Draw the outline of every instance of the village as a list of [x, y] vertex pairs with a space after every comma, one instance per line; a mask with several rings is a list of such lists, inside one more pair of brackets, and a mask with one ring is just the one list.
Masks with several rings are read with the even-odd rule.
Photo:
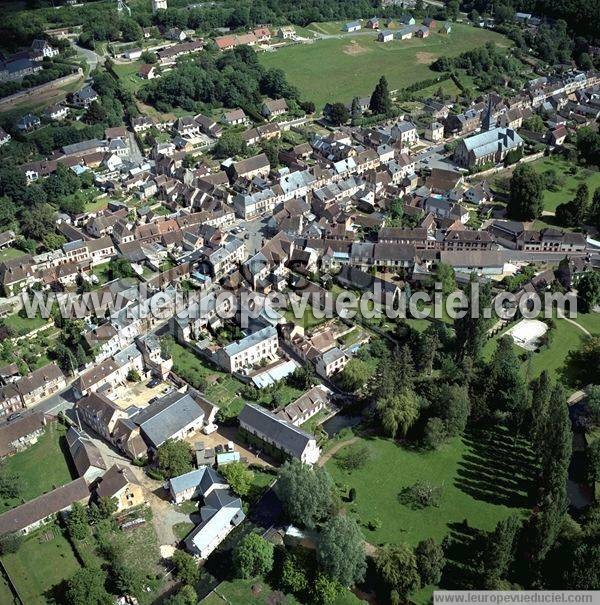
[[[23, 49], [2, 57], [0, 84], [40, 82], [1, 97], [0, 114], [9, 109], [0, 137], [0, 602], [27, 605], [41, 603], [204, 603], [319, 603], [333, 605], [398, 602], [428, 603], [435, 589], [461, 584], [447, 579], [459, 533], [468, 529], [488, 535], [513, 515], [539, 514], [535, 466], [544, 428], [535, 428], [535, 398], [545, 380], [555, 380], [575, 444], [574, 456], [592, 457], [600, 423], [586, 408], [597, 400], [600, 303], [600, 178], [597, 164], [600, 76], [597, 66], [559, 65], [527, 73], [521, 88], [462, 91], [462, 83], [473, 76], [457, 63], [452, 73], [392, 91], [382, 70], [370, 95], [334, 98], [317, 105], [270, 61], [335, 40], [387, 48], [452, 38], [467, 28], [485, 33], [498, 25], [489, 17], [423, 16], [413, 4], [381, 3], [379, 17], [328, 22], [313, 28], [289, 24], [217, 29], [209, 37], [170, 18], [166, 0], [151, 0], [152, 19], [140, 20], [137, 41], [99, 40], [91, 51], [77, 31], [61, 23]], [[490, 304], [508, 291], [516, 301], [497, 316], [467, 325], [447, 315], [368, 316], [363, 310], [326, 315], [339, 298], [368, 295], [379, 312], [417, 294], [469, 292], [477, 285]], [[597, 504], [599, 479], [573, 471], [565, 478], [569, 509], [582, 525]], [[404, 547], [415, 560], [416, 579], [403, 588], [383, 579], [383, 553]], [[578, 300], [578, 315], [568, 320], [558, 310], [538, 319], [527, 316], [535, 298], [559, 292]], [[429, 576], [416, 563], [424, 540], [448, 565]], [[328, 563], [328, 546], [348, 531], [340, 556], [356, 567], [345, 575]], [[468, 461], [478, 455], [504, 479], [503, 495], [495, 494], [492, 480]], [[69, 312], [31, 310], [31, 300], [70, 300]], [[535, 33], [544, 24], [539, 17], [516, 12], [516, 26]], [[213, 103], [185, 104], [194, 86], [210, 89]], [[48, 70], [66, 85], [46, 104]], [[114, 5], [118, 19], [130, 19], [137, 3]], [[511, 404], [502, 399], [505, 382], [518, 393]], [[259, 82], [247, 97], [241, 91], [245, 78]], [[406, 472], [383, 481], [381, 468]], [[296, 310], [303, 293], [312, 297], [310, 306]], [[510, 366], [514, 382], [499, 375], [504, 365]], [[444, 91], [459, 82], [456, 96]]]

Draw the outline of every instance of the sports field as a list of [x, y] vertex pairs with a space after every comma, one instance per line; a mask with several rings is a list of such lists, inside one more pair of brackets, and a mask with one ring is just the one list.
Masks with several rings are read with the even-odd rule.
[[429, 69], [430, 64], [441, 56], [451, 57], [483, 45], [489, 41], [507, 47], [511, 44], [508, 39], [497, 33], [461, 24], [453, 24], [453, 31], [448, 35], [433, 33], [426, 39], [394, 40], [387, 43], [376, 42], [376, 32], [364, 30], [353, 34], [342, 34], [338, 37], [318, 40], [310, 44], [301, 44], [285, 47], [273, 52], [260, 54], [260, 62], [267, 67], [284, 69], [290, 82], [297, 86], [305, 99], [314, 101], [319, 110], [326, 102], [337, 101], [349, 103], [354, 96], [364, 97], [370, 95], [380, 76], [385, 74], [392, 90], [405, 87], [416, 82], [435, 77], [440, 74]]

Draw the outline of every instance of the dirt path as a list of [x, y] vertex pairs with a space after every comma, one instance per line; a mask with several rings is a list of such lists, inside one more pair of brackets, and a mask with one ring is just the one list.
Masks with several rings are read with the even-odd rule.
[[324, 466], [327, 461], [338, 451], [343, 447], [350, 445], [356, 442], [360, 437], [356, 436], [348, 440], [340, 442], [333, 446], [331, 450], [324, 454], [319, 460], [319, 466]]
[[566, 317], [560, 312], [558, 312], [558, 316], [559, 318], [564, 320], [580, 329], [586, 336], [591, 337], [592, 337], [592, 335], [585, 327], [580, 324], [579, 324], [574, 320]]

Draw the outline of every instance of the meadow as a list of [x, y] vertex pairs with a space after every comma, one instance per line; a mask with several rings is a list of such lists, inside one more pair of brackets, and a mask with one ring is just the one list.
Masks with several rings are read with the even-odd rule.
[[[433, 33], [426, 39], [397, 40], [387, 43], [376, 42], [376, 32], [365, 30], [351, 34], [340, 33], [339, 37], [317, 40], [312, 43], [288, 46], [273, 52], [259, 54], [260, 60], [265, 67], [283, 69], [290, 82], [299, 88], [304, 98], [314, 101], [318, 110], [327, 102], [338, 101], [349, 103], [354, 96], [364, 97], [370, 95], [380, 76], [385, 75], [392, 90], [405, 87], [420, 81], [436, 77], [441, 74], [430, 69], [431, 63], [441, 56], [453, 57], [489, 42], [508, 47], [510, 43], [505, 37], [497, 33], [461, 24], [454, 24], [452, 32], [448, 35]], [[318, 24], [324, 28], [327, 24]]]

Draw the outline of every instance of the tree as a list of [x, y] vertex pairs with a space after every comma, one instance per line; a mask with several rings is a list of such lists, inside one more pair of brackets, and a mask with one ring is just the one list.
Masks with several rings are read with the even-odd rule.
[[84, 567], [78, 571], [67, 581], [66, 598], [66, 602], [70, 605], [111, 605], [113, 602], [113, 597], [105, 590], [106, 573], [99, 568], [89, 567]]
[[16, 553], [19, 549], [24, 539], [23, 535], [15, 533], [10, 533], [0, 537], [0, 554], [4, 555]]
[[428, 538], [419, 542], [415, 549], [415, 557], [418, 571], [421, 581], [421, 585], [424, 586], [432, 584], [437, 585], [441, 581], [442, 573], [445, 563], [444, 549], [431, 538]]
[[520, 529], [520, 523], [517, 517], [513, 515], [499, 522], [494, 531], [487, 535], [483, 548], [482, 564], [483, 570], [483, 585], [486, 590], [493, 590], [498, 589], [499, 583], [504, 577], [513, 559], [519, 531]]
[[117, 560], [112, 566], [112, 577], [115, 587], [119, 592], [119, 594], [138, 596], [143, 593], [144, 587], [144, 578], [140, 572], [133, 567]]
[[345, 390], [349, 392], [353, 392], [356, 391], [365, 385], [371, 375], [369, 367], [365, 362], [355, 356], [354, 358], [350, 359], [340, 374], [339, 381], [340, 386]]
[[337, 102], [329, 105], [327, 109], [327, 119], [334, 125], [339, 126], [343, 125], [347, 123], [350, 117], [349, 111], [343, 103]]
[[465, 317], [454, 319], [454, 325], [456, 333], [456, 358], [461, 361], [468, 357], [477, 362], [481, 357], [484, 345], [487, 341], [487, 332], [491, 319], [484, 317], [484, 310], [491, 307], [491, 287], [489, 283], [480, 283], [473, 274], [466, 288], [465, 293], [467, 300], [472, 301], [475, 294], [477, 294], [478, 306], [473, 308], [470, 301]]
[[75, 502], [72, 506], [67, 519], [66, 525], [71, 538], [78, 540], [83, 540], [89, 535], [88, 516], [85, 508], [81, 503]]
[[130, 278], [135, 276], [135, 273], [130, 263], [126, 259], [122, 258], [114, 258], [109, 261], [108, 266], [108, 272], [111, 279]]
[[317, 576], [312, 589], [312, 599], [315, 605], [333, 605], [342, 590], [342, 586], [336, 580], [329, 578], [327, 575], [319, 573]]
[[332, 578], [344, 586], [352, 585], [363, 580], [366, 570], [366, 558], [361, 531], [355, 520], [348, 516], [332, 517], [325, 525], [321, 533], [317, 547], [317, 559], [321, 568]]
[[444, 422], [441, 418], [433, 417], [428, 420], [425, 428], [423, 440], [425, 447], [434, 450], [439, 448], [447, 438], [446, 427]]
[[238, 544], [235, 549], [233, 557], [234, 566], [239, 577], [247, 579], [265, 575], [270, 572], [273, 566], [274, 546], [257, 533], [250, 533], [243, 538]]
[[470, 401], [467, 387], [454, 384], [452, 385], [445, 385], [442, 390], [444, 402], [439, 408], [439, 412], [445, 423], [446, 432], [449, 437], [453, 437], [462, 433], [466, 426], [470, 411]]
[[420, 586], [420, 579], [417, 564], [417, 560], [412, 550], [405, 544], [387, 545], [378, 549], [375, 559], [375, 567], [379, 575], [386, 586], [391, 591], [396, 591], [403, 601], [405, 600], [411, 592]]
[[586, 451], [586, 465], [587, 477], [590, 484], [594, 485], [595, 483], [600, 481], [600, 440], [594, 440], [588, 447]]
[[456, 282], [454, 269], [449, 265], [439, 262], [436, 264], [435, 281], [441, 284], [442, 288], [442, 292], [445, 296], [455, 291], [456, 291]]
[[537, 455], [539, 459], [543, 451], [544, 432], [547, 419], [548, 406], [552, 387], [548, 372], [545, 369], [541, 374], [538, 379], [533, 382], [532, 389], [531, 421], [530, 426], [530, 436], [533, 446], [533, 450]]
[[164, 474], [165, 478], [170, 478], [181, 475], [192, 470], [192, 452], [189, 444], [180, 440], [169, 439], [158, 447], [156, 456], [159, 470]]
[[157, 55], [153, 52], [148, 50], [145, 50], [141, 55], [141, 59], [144, 63], [149, 64], [154, 64], [156, 63], [158, 59]]
[[246, 496], [250, 491], [254, 477], [254, 473], [246, 467], [246, 465], [240, 461], [233, 462], [219, 468], [220, 473], [226, 480], [235, 493], [240, 496]]
[[600, 186], [594, 192], [591, 204], [589, 210], [589, 220], [590, 224], [594, 226], [600, 230]]
[[392, 108], [392, 103], [387, 79], [382, 75], [372, 94], [369, 105], [369, 109], [376, 114], [390, 115]]
[[176, 578], [186, 584], [192, 585], [197, 581], [199, 574], [198, 565], [193, 557], [184, 551], [177, 549], [174, 553], [171, 559], [174, 566], [174, 573]]
[[315, 527], [315, 523], [326, 516], [332, 504], [332, 481], [326, 470], [320, 467], [314, 468], [304, 464], [295, 459], [285, 463], [281, 468], [276, 487], [277, 493], [281, 500], [286, 513], [292, 522], [311, 528]]
[[362, 112], [360, 106], [360, 102], [358, 97], [354, 97], [352, 101], [350, 112], [351, 121], [353, 126], [357, 125], [359, 121], [362, 116]]
[[240, 155], [246, 150], [246, 144], [239, 133], [233, 132], [226, 132], [219, 139], [213, 149], [213, 152], [216, 158], [227, 158]]
[[560, 204], [556, 210], [556, 217], [560, 224], [573, 227], [578, 227], [582, 226], [588, 216], [589, 196], [589, 190], [586, 184], [582, 183], [578, 188], [574, 199], [568, 202]]
[[97, 101], [93, 101], [89, 106], [84, 116], [84, 121], [89, 124], [101, 124], [105, 122], [107, 118], [107, 112], [103, 106]]
[[297, 557], [291, 554], [287, 554], [283, 562], [279, 581], [281, 589], [285, 592], [297, 595], [307, 589], [309, 583], [304, 569], [299, 563]]
[[390, 437], [394, 437], [399, 433], [404, 436], [417, 419], [419, 414], [419, 406], [416, 396], [412, 390], [404, 388], [398, 394], [379, 399], [376, 404], [376, 408], [384, 433]]
[[54, 232], [55, 224], [55, 211], [49, 204], [43, 204], [28, 209], [21, 217], [21, 228], [22, 232], [25, 236], [40, 242], [46, 234]]
[[198, 605], [198, 597], [196, 591], [192, 586], [188, 585], [184, 585], [176, 594], [171, 596], [164, 601], [165, 605]]
[[582, 304], [582, 307], [585, 312], [591, 312], [596, 305], [600, 304], [600, 273], [596, 271], [589, 271], [583, 274], [577, 283], [577, 289], [578, 297]]
[[507, 213], [509, 217], [518, 220], [534, 220], [540, 216], [543, 206], [543, 201], [542, 197], [543, 189], [541, 176], [528, 164], [520, 164], [514, 171], [510, 183], [510, 195], [507, 207]]

